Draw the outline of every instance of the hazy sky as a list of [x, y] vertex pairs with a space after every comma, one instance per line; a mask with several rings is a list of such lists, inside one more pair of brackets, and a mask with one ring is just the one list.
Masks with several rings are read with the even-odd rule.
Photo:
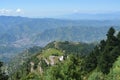
[[101, 13], [112, 12], [116, 12], [120, 11], [120, 0], [0, 0], [0, 15], [16, 15], [14, 16], [18, 15], [21, 16], [38, 17], [52, 17], [56, 16], [69, 14], [76, 13]]

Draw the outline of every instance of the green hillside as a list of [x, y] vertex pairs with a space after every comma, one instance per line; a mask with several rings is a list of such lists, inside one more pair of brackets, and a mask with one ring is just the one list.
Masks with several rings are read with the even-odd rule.
[[[67, 59], [67, 57], [74, 55], [74, 56], [78, 55], [79, 56], [84, 56], [86, 55], [93, 50], [94, 46], [94, 44], [88, 44], [76, 42], [69, 42], [67, 41], [63, 42], [59, 42], [53, 41], [55, 42], [52, 42], [47, 45], [40, 51], [36, 53], [37, 54], [31, 56], [31, 58], [27, 58], [25, 59], [24, 57], [23, 59], [21, 58], [23, 60], [24, 59], [24, 63], [21, 63], [24, 65], [19, 65], [19, 70], [15, 71], [17, 72], [11, 73], [10, 79], [11, 78], [13, 80], [15, 80], [19, 77], [17, 76], [18, 74], [21, 80], [26, 80], [24, 79], [28, 80], [25, 78], [29, 78], [30, 76], [34, 76], [32, 77], [36, 76], [40, 77], [41, 76], [41, 72], [39, 70], [41, 64], [41, 67], [43, 71], [44, 72], [48, 70], [50, 69], [48, 68], [52, 68], [53, 65], [57, 65], [55, 66], [62, 64], [64, 64], [64, 61], [67, 62], [68, 62]], [[60, 57], [63, 56], [65, 57], [63, 59], [65, 60], [61, 63], [60, 58]], [[34, 63], [33, 71], [31, 71], [31, 67], [32, 67], [31, 63]], [[46, 61], [49, 63], [48, 65], [46, 62]], [[20, 55], [18, 58], [15, 59], [18, 59], [20, 57]], [[16, 64], [15, 62], [14, 65]], [[21, 61], [20, 59], [19, 61]], [[23, 73], [24, 71], [24, 75]], [[85, 53], [82, 53], [83, 52]], [[21, 56], [22, 57], [24, 56]], [[55, 63], [52, 63], [53, 62]]]
[[[106, 35], [107, 39], [105, 40], [101, 40], [101, 42], [95, 46], [94, 44], [89, 44], [77, 42], [72, 42], [64, 41], [62, 42], [54, 41], [50, 43], [43, 48], [42, 49], [37, 47], [29, 49], [28, 48], [29, 51], [22, 53], [25, 54], [27, 53], [27, 55], [24, 55], [18, 56], [18, 58], [13, 60], [18, 61], [15, 63], [11, 65], [13, 66], [8, 66], [7, 65], [9, 74], [8, 72], [9, 79], [7, 80], [118, 80], [120, 79], [119, 72], [120, 74], [119, 68], [120, 70], [119, 62], [120, 64], [120, 33], [119, 31], [116, 35], [115, 30], [112, 26], [107, 33]], [[9, 68], [13, 68], [12, 70], [15, 72], [9, 72]], [[31, 53], [32, 52], [30, 51], [33, 51], [32, 55], [28, 53]], [[20, 59], [18, 60], [17, 59], [19, 58], [20, 56]], [[25, 57], [28, 56], [27, 58]], [[14, 69], [13, 67], [14, 65]]]
[[94, 45], [93, 44], [89, 44], [74, 42], [67, 42], [69, 41], [61, 42], [55, 42], [57, 41], [52, 42], [47, 45], [39, 52], [32, 56], [21, 65], [20, 66], [17, 71], [12, 74], [11, 74], [9, 79], [15, 80], [19, 79], [17, 80], [118, 80], [120, 79], [119, 74], [119, 68], [120, 46], [119, 42], [120, 42], [119, 36], [120, 38], [120, 31], [117, 35], [113, 35], [115, 34], [115, 32], [114, 28], [111, 27], [108, 32], [107, 35], [107, 39], [102, 41], [94, 47]]

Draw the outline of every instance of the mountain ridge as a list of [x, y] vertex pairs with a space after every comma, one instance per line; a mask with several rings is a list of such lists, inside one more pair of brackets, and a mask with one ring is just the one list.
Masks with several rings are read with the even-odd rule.
[[[72, 20], [60, 19], [42, 18], [31, 18], [16, 16], [0, 16], [0, 54], [12, 54], [21, 51], [24, 49], [34, 46], [44, 46], [48, 43], [56, 40], [59, 41], [70, 41], [87, 42], [91, 42], [98, 41], [101, 39], [105, 38], [105, 34], [109, 27], [110, 26], [116, 26], [114, 27], [118, 30], [120, 29], [119, 25], [120, 26], [119, 20]], [[12, 50], [11, 53], [7, 51], [10, 49]], [[86, 36], [88, 37], [83, 37]], [[91, 39], [90, 37], [91, 35]]]
[[77, 12], [65, 15], [60, 16], [61, 18], [75, 20], [120, 20], [119, 15], [120, 17], [120, 11], [116, 12], [107, 12], [101, 13], [103, 12], [99, 13], [91, 13], [93, 12], [89, 13], [81, 13]]

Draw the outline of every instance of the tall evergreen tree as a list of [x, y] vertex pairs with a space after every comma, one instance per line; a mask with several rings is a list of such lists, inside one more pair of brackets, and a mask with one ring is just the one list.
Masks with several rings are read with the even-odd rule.
[[99, 45], [100, 52], [102, 52], [104, 49], [106, 45], [106, 41], [105, 40], [101, 40], [100, 44]]
[[108, 32], [107, 35], [108, 39], [112, 37], [114, 35], [115, 31], [116, 30], [112, 27], [111, 27]]
[[97, 60], [97, 59], [100, 54], [99, 53], [99, 49], [97, 45], [92, 52], [87, 56], [85, 60], [84, 69], [86, 73], [90, 72], [96, 68], [98, 63]]
[[101, 54], [98, 65], [101, 71], [106, 74], [110, 72], [109, 71], [112, 66], [112, 65], [116, 59], [119, 53], [120, 52], [117, 52], [118, 47], [117, 49], [118, 43], [119, 42], [116, 36], [114, 36], [115, 32], [114, 28], [112, 27], [111, 27], [108, 32], [107, 35], [106, 45], [104, 47], [102, 46], [104, 48], [102, 52], [101, 50]]
[[107, 40], [106, 41], [108, 46], [114, 48], [112, 47], [116, 46], [118, 41], [117, 40], [116, 36], [114, 36], [115, 32], [115, 29], [112, 27], [111, 27], [108, 32], [107, 35]]
[[1, 68], [3, 65], [2, 61], [1, 63], [0, 61], [0, 80], [8, 80], [8, 76], [6, 75], [4, 74], [6, 73], [3, 73]]
[[117, 37], [120, 42], [120, 32], [118, 32]]

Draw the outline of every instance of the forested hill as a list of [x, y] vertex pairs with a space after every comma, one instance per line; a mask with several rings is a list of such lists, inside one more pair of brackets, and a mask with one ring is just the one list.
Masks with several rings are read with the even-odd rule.
[[[34, 47], [30, 49], [27, 50], [30, 50], [26, 52], [26, 51], [12, 59], [11, 63], [9, 64], [8, 65], [8, 69], [7, 69], [9, 73], [10, 77], [9, 78], [13, 80], [20, 79], [24, 80], [28, 80], [32, 78], [29, 77], [31, 76], [35, 77], [35, 79], [35, 80], [39, 80], [41, 78], [37, 78], [40, 77], [41, 73], [43, 74], [42, 72], [46, 71], [50, 66], [53, 66], [58, 64], [62, 61], [67, 59], [68, 56], [76, 55], [81, 56], [85, 56], [89, 54], [93, 49], [96, 46], [93, 44], [89, 44], [77, 42], [70, 42], [66, 41], [62, 42], [55, 41], [53, 42], [52, 42], [45, 46], [44, 48], [40, 49], [36, 47]], [[35, 74], [39, 75], [40, 76], [36, 76], [36, 77], [32, 74], [35, 72]], [[34, 52], [36, 49], [36, 53], [33, 54], [33, 50]]]
[[[55, 80], [119, 80], [120, 78], [119, 73], [120, 75], [120, 68], [119, 64], [120, 60], [120, 33], [119, 31], [116, 35], [115, 30], [112, 26], [107, 33], [106, 36], [106, 40], [101, 40], [99, 44], [94, 47], [94, 45], [92, 44], [87, 44], [74, 42], [70, 42], [66, 41], [64, 42], [59, 42], [53, 41], [55, 42], [50, 43], [46, 46], [40, 51], [35, 55], [34, 55], [23, 63], [21, 65], [14, 73], [10, 75], [10, 78], [13, 80]], [[83, 55], [83, 53], [85, 54], [87, 55]], [[94, 48], [94, 49], [92, 48], [93, 46]]]

